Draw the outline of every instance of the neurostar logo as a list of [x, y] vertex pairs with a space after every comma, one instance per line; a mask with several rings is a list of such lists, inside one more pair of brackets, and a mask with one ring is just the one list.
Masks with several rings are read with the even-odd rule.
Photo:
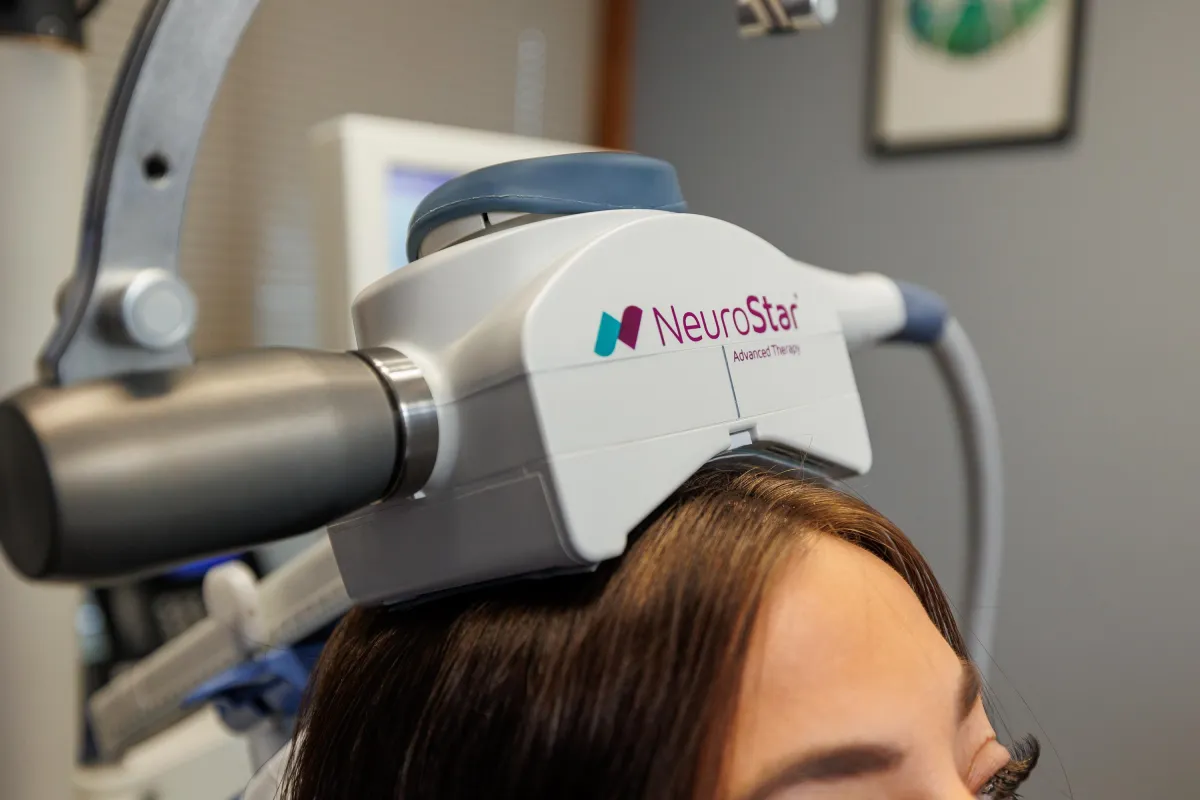
[[[735, 336], [748, 337], [752, 334], [765, 334], [794, 330], [797, 326], [796, 314], [799, 303], [775, 304], [766, 296], [750, 295], [741, 303], [718, 309], [679, 312], [674, 304], [663, 310], [655, 306], [650, 309], [662, 346], [667, 346], [669, 342], [682, 344], [688, 341], [696, 343], [706, 340], [720, 341]], [[618, 340], [635, 349], [643, 315], [642, 307], [627, 306], [620, 321], [607, 313], [603, 312], [594, 352], [601, 357], [612, 356]]]
[[669, 308], [669, 314], [656, 308], [652, 310], [662, 345], [666, 346], [669, 338], [680, 344], [687, 340], [693, 342], [727, 339], [734, 335], [744, 336], [792, 330], [797, 327], [796, 314], [798, 303], [786, 305], [772, 303], [767, 296], [749, 295], [743, 303], [719, 309], [679, 312], [673, 304]]
[[643, 310], [639, 306], [626, 306], [620, 321], [606, 312], [602, 313], [594, 351], [598, 356], [607, 357], [614, 353], [618, 340], [632, 349], [636, 349], [643, 314]]

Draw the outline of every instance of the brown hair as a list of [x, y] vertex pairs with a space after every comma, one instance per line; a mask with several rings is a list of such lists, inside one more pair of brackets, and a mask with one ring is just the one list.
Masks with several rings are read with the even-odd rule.
[[692, 800], [717, 797], [723, 735], [732, 721], [750, 630], [775, 566], [815, 534], [833, 535], [873, 553], [904, 576], [949, 644], [964, 658], [967, 654], [947, 601], [921, 554], [895, 526], [862, 502], [843, 493], [790, 478], [756, 474], [707, 473], [695, 478], [632, 538], [626, 555], [588, 575], [519, 582], [440, 600], [406, 610], [356, 609], [341, 622], [319, 661], [301, 717], [282, 795], [290, 800], [406, 800], [642, 798]]

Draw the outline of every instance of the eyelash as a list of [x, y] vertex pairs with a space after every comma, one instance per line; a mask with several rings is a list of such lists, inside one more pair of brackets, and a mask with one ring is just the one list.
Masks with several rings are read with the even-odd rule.
[[1019, 741], [1011, 748], [1012, 756], [1010, 762], [994, 776], [989, 781], [980, 793], [980, 798], [987, 800], [1019, 800], [1017, 789], [1029, 776], [1037, 764], [1040, 754], [1040, 744], [1036, 737], [1030, 735]]

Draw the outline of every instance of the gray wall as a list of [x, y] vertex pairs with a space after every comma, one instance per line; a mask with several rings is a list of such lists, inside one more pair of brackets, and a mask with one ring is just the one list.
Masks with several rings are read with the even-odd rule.
[[[1006, 444], [1010, 530], [996, 663], [1032, 712], [1007, 706], [1018, 725], [1034, 716], [1052, 745], [1078, 799], [1196, 797], [1194, 752], [1200, 718], [1200, 534], [1200, 447], [1200, 379], [1197, 253], [1200, 249], [1199, 52], [1200, 5], [1188, 0], [1157, 0], [1152, 4], [1091, 2], [1085, 40], [1080, 137], [1068, 147], [881, 162], [868, 156], [862, 143], [869, 40], [866, 0], [842, 3], [842, 16], [831, 30], [784, 40], [740, 42], [728, 0], [644, 0], [640, 8], [634, 145], [676, 163], [694, 210], [738, 222], [806, 261], [846, 271], [878, 270], [935, 287], [947, 296], [981, 351], [993, 383]], [[876, 447], [876, 468], [861, 490], [916, 538], [953, 594], [961, 597], [961, 478], [945, 399], [923, 354], [886, 350], [860, 358], [860, 378]], [[1060, 797], [1053, 758], [1028, 798]]]

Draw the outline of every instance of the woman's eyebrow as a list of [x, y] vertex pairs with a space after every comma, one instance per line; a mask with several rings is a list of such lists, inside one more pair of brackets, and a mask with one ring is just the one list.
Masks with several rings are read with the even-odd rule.
[[741, 797], [741, 800], [766, 800], [780, 790], [807, 782], [830, 781], [859, 777], [889, 771], [896, 768], [903, 759], [903, 753], [895, 747], [881, 744], [860, 744], [834, 748], [803, 756], [785, 766], [774, 775]]
[[963, 660], [962, 665], [963, 669], [960, 681], [959, 694], [958, 723], [962, 724], [971, 714], [982, 692], [982, 680], [978, 669], [971, 661]]
[[[903, 759], [903, 753], [893, 746], [881, 744], [860, 744], [834, 748], [803, 756], [788, 764], [772, 776], [741, 797], [740, 800], [766, 800], [780, 790], [808, 782], [840, 780], [885, 772], [896, 768]], [[981, 694], [982, 684], [980, 673], [973, 663], [963, 660], [958, 693], [958, 719], [960, 724], [970, 716]]]

